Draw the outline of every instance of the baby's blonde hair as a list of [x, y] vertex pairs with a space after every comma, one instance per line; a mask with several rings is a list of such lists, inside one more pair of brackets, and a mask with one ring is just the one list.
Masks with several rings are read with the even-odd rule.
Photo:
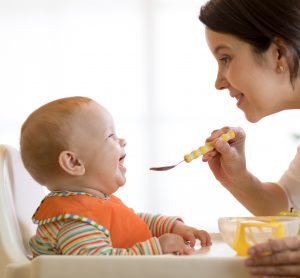
[[68, 149], [70, 142], [68, 142], [68, 134], [72, 132], [73, 127], [72, 119], [76, 111], [84, 105], [88, 104], [94, 100], [86, 97], [77, 96], [54, 100], [42, 106], [30, 114], [26, 121], [23, 124], [21, 129], [20, 148], [21, 156], [25, 167], [34, 179], [39, 183], [44, 185], [48, 185], [52, 178], [57, 175], [62, 174], [58, 161], [59, 154], [64, 150]]

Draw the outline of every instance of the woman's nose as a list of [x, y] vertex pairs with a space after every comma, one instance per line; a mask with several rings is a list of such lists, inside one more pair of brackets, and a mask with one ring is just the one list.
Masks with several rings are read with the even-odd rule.
[[225, 77], [219, 72], [216, 79], [215, 83], [215, 87], [217, 90], [221, 90], [226, 89], [229, 87], [229, 84]]

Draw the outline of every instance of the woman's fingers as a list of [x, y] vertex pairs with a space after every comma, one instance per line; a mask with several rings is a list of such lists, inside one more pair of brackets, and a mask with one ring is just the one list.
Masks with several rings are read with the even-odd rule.
[[267, 252], [272, 253], [281, 252], [287, 250], [293, 250], [297, 251], [298, 249], [300, 252], [300, 236], [294, 236], [292, 237], [287, 237], [283, 239], [276, 240], [272, 239], [265, 243], [258, 244], [249, 248], [248, 253], [251, 257], [258, 256], [262, 256]]
[[283, 278], [284, 277], [300, 277], [300, 265], [280, 265], [278, 266], [269, 266], [251, 267], [250, 269], [250, 273], [254, 275], [265, 276], [272, 278], [279, 277]]
[[292, 250], [286, 250], [281, 252], [275, 253], [269, 255], [256, 257], [251, 257], [246, 260], [246, 265], [249, 266], [268, 266], [277, 265], [275, 266], [290, 264], [299, 264], [300, 267], [300, 250], [295, 250], [291, 251]]
[[300, 277], [300, 239], [299, 235], [294, 237], [290, 237], [279, 240], [269, 240], [268, 242], [256, 245], [250, 248], [248, 252], [250, 256], [244, 263], [249, 267], [251, 273], [255, 275], [266, 275], [269, 277]]

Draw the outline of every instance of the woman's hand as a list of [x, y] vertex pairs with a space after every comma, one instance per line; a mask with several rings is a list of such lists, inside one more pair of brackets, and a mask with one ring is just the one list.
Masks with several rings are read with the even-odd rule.
[[296, 236], [292, 237], [288, 237], [280, 240], [269, 240], [268, 242], [256, 245], [248, 249], [248, 253], [250, 256], [245, 263], [250, 269], [251, 274], [256, 275], [270, 277], [300, 277], [300, 236]]
[[[216, 178], [225, 188], [231, 192], [236, 199], [255, 215], [273, 215], [283, 210], [288, 210], [288, 201], [286, 193], [278, 184], [272, 183], [263, 183], [246, 169], [245, 149], [245, 140], [246, 136], [244, 130], [238, 127], [224, 127], [220, 129], [213, 131], [211, 136], [206, 141], [214, 141], [215, 150], [207, 153], [202, 158], [204, 162], [208, 162], [210, 168]], [[235, 134], [235, 138], [227, 142], [220, 138], [221, 134], [228, 132], [231, 128]]]
[[[245, 157], [245, 152], [244, 148], [246, 135], [243, 129], [238, 127], [224, 127], [220, 129], [213, 131], [210, 137], [206, 138], [206, 142], [215, 141], [215, 150], [212, 151], [205, 154], [202, 159], [204, 162], [208, 162], [210, 168], [217, 180], [223, 185], [227, 188], [241, 183], [247, 174], [246, 164]], [[236, 137], [228, 142], [221, 139], [217, 139], [224, 133], [228, 132], [230, 129], [234, 131]]]
[[196, 239], [199, 239], [202, 247], [206, 246], [210, 246], [212, 244], [211, 241], [210, 235], [206, 231], [197, 229], [186, 225], [181, 221], [180, 220], [176, 220], [172, 229], [172, 233], [175, 234], [179, 235], [187, 242], [189, 242], [190, 247], [194, 247], [196, 242]]

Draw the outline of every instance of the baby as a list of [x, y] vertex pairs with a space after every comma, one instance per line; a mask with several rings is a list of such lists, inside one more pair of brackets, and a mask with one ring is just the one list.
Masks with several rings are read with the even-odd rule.
[[37, 182], [47, 187], [50, 192], [42, 201], [33, 216], [33, 222], [39, 224], [36, 233], [30, 240], [30, 246], [34, 256], [47, 254], [80, 255], [156, 255], [169, 253], [182, 254], [190, 254], [193, 250], [186, 244], [187, 240], [192, 248], [195, 244], [196, 239], [200, 240], [202, 246], [209, 246], [211, 242], [209, 234], [205, 231], [186, 226], [180, 218], [144, 213], [136, 213], [122, 203], [120, 199], [113, 195], [125, 182], [126, 169], [124, 165], [126, 141], [116, 135], [113, 119], [109, 112], [102, 106], [90, 98], [84, 97], [70, 97], [53, 101], [44, 105], [32, 113], [22, 126], [20, 144], [21, 155], [25, 167]]

